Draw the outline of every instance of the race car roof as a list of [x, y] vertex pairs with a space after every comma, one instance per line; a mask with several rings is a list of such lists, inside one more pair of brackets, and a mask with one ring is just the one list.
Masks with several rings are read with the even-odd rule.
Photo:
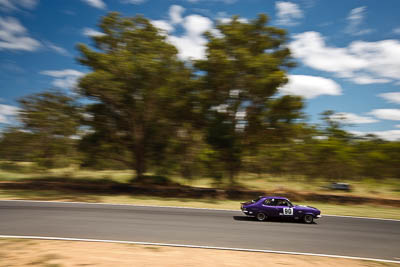
[[264, 198], [273, 199], [282, 199], [286, 200], [289, 198], [278, 196], [267, 196]]

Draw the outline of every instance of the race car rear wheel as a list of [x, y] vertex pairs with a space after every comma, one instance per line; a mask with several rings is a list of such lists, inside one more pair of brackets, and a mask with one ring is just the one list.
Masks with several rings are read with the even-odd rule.
[[262, 221], [266, 220], [267, 216], [263, 213], [257, 213], [256, 217], [258, 221]]
[[303, 217], [303, 221], [308, 224], [314, 223], [313, 222], [313, 216], [309, 214], [307, 214]]

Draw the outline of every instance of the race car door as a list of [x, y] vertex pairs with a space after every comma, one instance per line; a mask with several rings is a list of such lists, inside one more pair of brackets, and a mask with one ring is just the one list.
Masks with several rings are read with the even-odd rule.
[[294, 210], [292, 206], [287, 200], [283, 199], [278, 199], [277, 202], [277, 206], [276, 206], [278, 213], [280, 217], [293, 217], [294, 213]]
[[278, 217], [279, 215], [278, 210], [276, 206], [277, 202], [276, 201], [278, 200], [271, 198], [269, 199], [267, 199], [263, 202], [262, 207], [263, 212], [266, 213], [267, 216], [272, 217]]

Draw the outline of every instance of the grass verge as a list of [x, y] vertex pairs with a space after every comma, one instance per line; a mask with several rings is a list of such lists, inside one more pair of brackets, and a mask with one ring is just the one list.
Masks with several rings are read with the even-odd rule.
[[267, 253], [247, 252], [212, 250], [207, 249], [164, 247], [123, 244], [82, 242], [70, 241], [30, 240], [22, 239], [4, 239], [0, 238], [1, 256], [1, 266], [112, 266], [195, 266], [259, 266], [260, 264], [270, 266], [340, 266], [363, 267], [400, 266], [395, 263], [384, 263], [369, 261], [312, 256], [290, 255]]
[[[353, 192], [344, 192], [323, 190], [322, 187], [330, 184], [326, 179], [316, 178], [311, 180], [302, 176], [290, 175], [273, 175], [265, 174], [259, 175], [248, 173], [241, 173], [237, 178], [237, 185], [241, 187], [253, 190], [272, 191], [286, 191], [332, 193], [340, 195], [351, 196], [389, 198], [400, 199], [400, 179], [384, 179], [340, 180], [340, 182], [347, 182], [353, 187]], [[44, 170], [26, 169], [2, 169], [0, 164], [0, 181], [17, 181], [51, 178], [59, 177], [61, 179], [65, 178], [70, 179], [93, 181], [105, 180], [128, 184], [134, 174], [133, 170], [88, 170], [70, 167], [66, 168]], [[206, 188], [215, 187], [215, 181], [212, 179], [199, 177], [189, 180], [177, 175], [172, 175], [167, 178], [173, 182], [183, 185]], [[224, 188], [229, 185], [221, 183], [219, 187]], [[19, 166], [15, 164], [15, 168]]]

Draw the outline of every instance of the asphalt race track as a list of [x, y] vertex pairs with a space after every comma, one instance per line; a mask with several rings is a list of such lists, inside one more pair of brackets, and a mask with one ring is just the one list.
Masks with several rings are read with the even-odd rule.
[[350, 256], [391, 260], [400, 260], [400, 221], [365, 219], [337, 217], [323, 217], [310, 226], [302, 223], [273, 221], [259, 222], [243, 216], [240, 211], [230, 211], [152, 207], [115, 205], [8, 201], [0, 201], [0, 235], [38, 236], [114, 240], [180, 244], [285, 251]]

